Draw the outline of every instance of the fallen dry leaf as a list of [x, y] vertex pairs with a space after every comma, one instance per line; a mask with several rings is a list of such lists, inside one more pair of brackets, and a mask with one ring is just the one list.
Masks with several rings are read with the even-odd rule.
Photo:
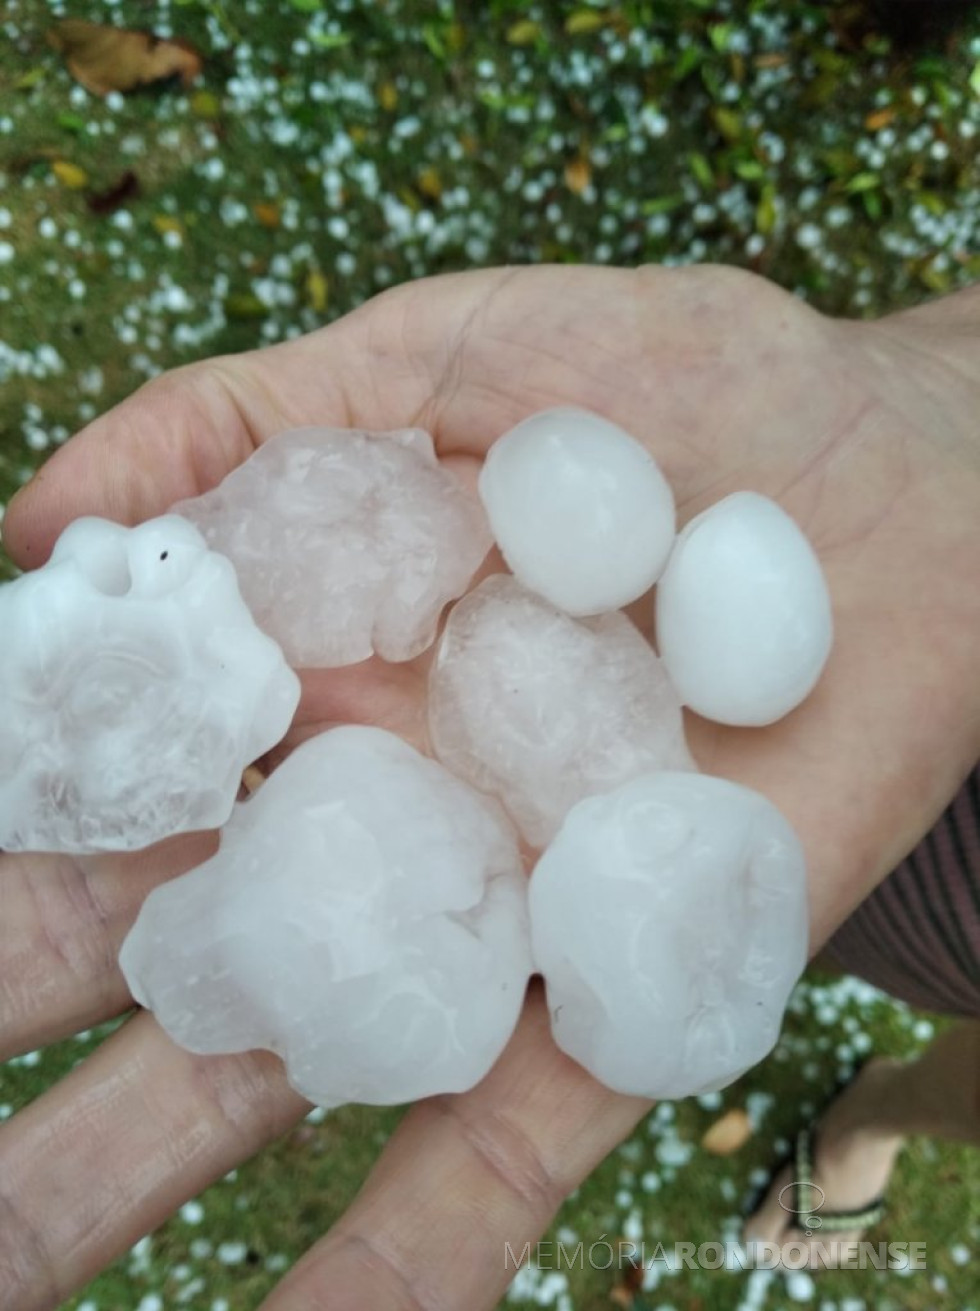
[[253, 207], [253, 213], [261, 226], [273, 230], [279, 227], [281, 220], [281, 213], [278, 205], [270, 202], [256, 202]]
[[896, 116], [898, 110], [893, 106], [887, 106], [868, 115], [865, 120], [865, 126], [868, 131], [878, 132], [890, 124]]
[[84, 169], [68, 161], [57, 159], [51, 165], [52, 172], [59, 182], [68, 189], [79, 190], [85, 187], [88, 182], [88, 175]]
[[701, 1139], [701, 1147], [709, 1153], [722, 1156], [732, 1154], [741, 1148], [749, 1139], [753, 1132], [751, 1120], [744, 1109], [735, 1108], [723, 1115], [710, 1126]]
[[202, 71], [203, 61], [199, 53], [189, 44], [177, 39], [158, 39], [150, 33], [107, 26], [78, 19], [65, 19], [56, 24], [47, 34], [48, 43], [65, 57], [68, 70], [77, 81], [93, 94], [104, 96], [113, 91], [130, 91], [144, 85], [175, 77], [188, 87]]
[[581, 195], [590, 184], [592, 175], [590, 163], [587, 159], [579, 157], [566, 164], [564, 171], [564, 179], [567, 187], [574, 195]]

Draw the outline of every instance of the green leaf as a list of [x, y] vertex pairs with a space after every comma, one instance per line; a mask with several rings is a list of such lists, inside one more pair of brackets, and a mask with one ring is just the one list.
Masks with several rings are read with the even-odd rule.
[[23, 91], [32, 89], [40, 84], [44, 79], [46, 70], [42, 67], [37, 67], [27, 71], [15, 80], [14, 84], [14, 89]]
[[691, 152], [688, 157], [688, 161], [691, 172], [697, 181], [706, 189], [713, 189], [715, 184], [714, 176], [708, 159], [699, 152]]
[[540, 24], [530, 19], [523, 19], [511, 25], [506, 34], [507, 43], [519, 46], [528, 45], [536, 41], [541, 32]]
[[947, 203], [942, 196], [933, 191], [927, 190], [922, 190], [916, 194], [916, 200], [922, 205], [932, 214], [937, 216], [941, 216], [947, 212]]
[[838, 178], [847, 176], [853, 173], [858, 163], [857, 157], [853, 152], [843, 148], [832, 148], [822, 152], [821, 157], [831, 173]]
[[351, 34], [342, 32], [333, 33], [310, 32], [308, 36], [311, 43], [320, 49], [326, 50], [343, 48], [350, 44], [353, 38]]
[[713, 111], [713, 118], [720, 133], [730, 142], [737, 140], [741, 134], [742, 122], [740, 115], [726, 106], [716, 106]]
[[844, 189], [849, 193], [856, 193], [867, 192], [878, 188], [881, 184], [881, 179], [877, 174], [870, 172], [862, 172], [851, 178], [846, 184]]
[[716, 51], [723, 54], [727, 49], [728, 43], [733, 31], [733, 24], [721, 22], [709, 25], [708, 34], [712, 44]]
[[429, 51], [435, 59], [442, 61], [446, 60], [446, 47], [440, 32], [434, 23], [425, 23], [422, 28], [422, 36]]
[[951, 290], [952, 280], [949, 271], [938, 269], [930, 261], [919, 271], [919, 278], [927, 288], [937, 294], [943, 294]]
[[685, 48], [673, 65], [672, 77], [675, 82], [679, 82], [696, 69], [702, 61], [704, 57], [703, 51], [697, 46], [693, 44]]
[[565, 22], [565, 31], [570, 35], [576, 35], [592, 33], [604, 26], [607, 20], [605, 14], [592, 9], [578, 9], [568, 16]]
[[879, 192], [874, 190], [867, 190], [862, 193], [861, 198], [865, 209], [870, 219], [875, 222], [879, 221], [882, 216], [883, 209], [881, 197]]
[[227, 317], [233, 320], [252, 320], [266, 317], [268, 313], [268, 308], [258, 297], [251, 293], [240, 293], [227, 296], [224, 302], [224, 310]]
[[202, 89], [193, 94], [190, 100], [190, 108], [195, 117], [206, 119], [214, 119], [219, 117], [221, 113], [221, 100], [213, 91]]
[[672, 212], [683, 206], [685, 199], [681, 193], [659, 197], [655, 197], [642, 203], [642, 212], [647, 217], [659, 214]]
[[77, 114], [70, 112], [63, 112], [58, 114], [56, 121], [57, 125], [64, 130], [78, 134], [85, 133], [87, 126], [86, 120]]
[[290, 6], [299, 12], [308, 14], [318, 12], [323, 8], [322, 0], [289, 0]]
[[969, 85], [974, 94], [980, 98], [980, 59], [974, 66], [969, 77]]
[[755, 219], [757, 231], [764, 236], [769, 235], [775, 226], [777, 218], [777, 213], [775, 201], [775, 188], [770, 184], [764, 188], [757, 206]]
[[766, 175], [766, 169], [756, 160], [750, 159], [736, 162], [734, 166], [734, 170], [737, 176], [746, 181], [754, 181], [763, 179]]

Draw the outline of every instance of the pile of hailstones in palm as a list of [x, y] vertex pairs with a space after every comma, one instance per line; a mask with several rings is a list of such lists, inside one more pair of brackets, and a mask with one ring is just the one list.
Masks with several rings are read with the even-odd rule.
[[[119, 956], [131, 992], [177, 1043], [197, 1054], [272, 1049], [295, 1087], [315, 1104], [392, 1103], [471, 1088], [490, 1070], [513, 1034], [531, 974], [543, 975], [554, 1042], [607, 1086], [631, 1095], [677, 1097], [724, 1087], [770, 1050], [808, 947], [804, 853], [789, 823], [764, 795], [698, 770], [685, 742], [682, 707], [723, 725], [766, 726], [791, 711], [815, 686], [832, 644], [829, 596], [816, 556], [796, 523], [769, 498], [742, 490], [708, 507], [677, 533], [673, 493], [647, 449], [615, 424], [581, 410], [553, 409], [529, 417], [493, 444], [474, 491], [438, 460], [427, 433], [301, 429], [272, 438], [216, 487], [133, 529], [92, 517], [68, 525], [45, 566], [0, 588], [5, 675], [0, 693], [0, 847], [9, 852], [132, 852], [186, 831], [221, 829], [216, 855], [150, 892]], [[337, 723], [345, 702], [382, 719], [428, 676], [427, 719], [412, 725], [413, 744], [377, 726]], [[658, 652], [622, 608], [655, 633]]]

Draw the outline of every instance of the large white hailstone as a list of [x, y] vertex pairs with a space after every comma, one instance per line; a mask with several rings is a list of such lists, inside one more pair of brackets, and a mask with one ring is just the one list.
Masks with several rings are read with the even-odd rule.
[[393, 735], [375, 728], [353, 726], [334, 729], [303, 743], [251, 798], [237, 806], [212, 860], [151, 892], [122, 948], [120, 963], [133, 995], [178, 1043], [196, 1053], [234, 1052], [261, 1047], [281, 1054], [290, 1082], [307, 1098], [326, 1107], [351, 1102], [394, 1104], [474, 1086], [493, 1065], [515, 1028], [530, 972], [525, 876], [513, 831], [500, 808]]
[[820, 563], [801, 529], [774, 501], [753, 492], [737, 492], [712, 506], [690, 522], [679, 535], [656, 593], [657, 645], [683, 702], [705, 717], [730, 725], [759, 726], [775, 722], [799, 704], [813, 689], [830, 654], [833, 631], [830, 597]]
[[805, 864], [801, 845], [784, 816], [763, 796], [729, 781], [700, 774], [668, 773], [642, 775], [610, 793], [590, 798], [576, 806], [538, 863], [531, 880], [530, 906], [534, 960], [545, 980], [553, 1034], [558, 1045], [608, 1087], [627, 1094], [656, 1098], [677, 1098], [722, 1088], [764, 1057], [776, 1042], [789, 993], [806, 963], [807, 923]]
[[228, 556], [236, 566], [243, 594], [260, 626], [278, 641], [292, 665], [325, 668], [357, 663], [376, 653], [388, 661], [409, 661], [432, 643], [443, 606], [463, 593], [490, 547], [491, 537], [481, 505], [437, 459], [430, 435], [417, 429], [384, 433], [304, 427], [270, 439], [211, 491], [173, 507], [199, 527], [212, 547]]
[[231, 813], [244, 768], [285, 735], [299, 700], [299, 683], [276, 644], [258, 629], [242, 599], [231, 563], [208, 549], [199, 532], [182, 518], [166, 515], [131, 529], [97, 518], [78, 519], [62, 533], [47, 565], [0, 588], [3, 677], [0, 689], [0, 849], [82, 853], [135, 850], [177, 833], [221, 826]]
[[653, 649], [624, 614], [614, 613], [591, 619], [575, 620], [504, 574], [485, 580], [451, 610], [430, 676], [429, 721], [433, 750], [448, 768], [480, 789], [498, 796], [531, 846], [542, 847], [552, 838], [569, 808], [589, 794], [614, 788], [628, 778], [650, 770], [695, 768], [685, 743], [679, 699]]
[[645, 593], [657, 580], [666, 562], [675, 533], [675, 508], [671, 490], [648, 450], [617, 425], [590, 412], [573, 408], [555, 408], [531, 415], [492, 445], [479, 479], [479, 490], [496, 540], [512, 572], [525, 585], [571, 615], [593, 615], [618, 609]]

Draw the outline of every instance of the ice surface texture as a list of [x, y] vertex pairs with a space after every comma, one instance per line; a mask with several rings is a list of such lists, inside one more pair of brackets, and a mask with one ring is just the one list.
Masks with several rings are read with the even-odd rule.
[[306, 427], [270, 439], [213, 490], [173, 507], [199, 527], [211, 546], [228, 556], [236, 566], [243, 594], [261, 628], [277, 640], [294, 666], [331, 667], [359, 662], [374, 653], [391, 662], [411, 659], [432, 643], [442, 608], [463, 593], [492, 543], [480, 503], [437, 461], [430, 436], [420, 430], [374, 433]]
[[524, 420], [491, 447], [478, 482], [496, 540], [517, 579], [571, 615], [590, 615], [614, 610], [636, 599], [654, 584], [666, 561], [676, 528], [673, 494], [648, 451], [618, 426], [583, 409], [559, 408], [537, 413]]
[[657, 647], [683, 702], [704, 716], [730, 725], [761, 726], [776, 721], [799, 704], [813, 689], [828, 658], [832, 641], [832, 619], [829, 595], [819, 561], [799, 527], [774, 501], [752, 492], [737, 492], [712, 506], [688, 524], [678, 538], [656, 592]]
[[151, 892], [119, 957], [131, 991], [178, 1043], [199, 1054], [267, 1047], [283, 1056], [291, 1083], [309, 1099], [329, 1107], [351, 1101], [391, 1104], [471, 1087], [490, 1069], [514, 1029], [531, 969], [526, 914], [526, 881], [512, 829], [500, 808], [390, 733], [367, 727], [340, 727], [299, 746], [252, 798], [236, 807], [213, 860]]
[[684, 741], [680, 702], [652, 648], [625, 615], [616, 613], [585, 620], [574, 620], [506, 575], [488, 578], [451, 610], [430, 678], [429, 707], [431, 740], [436, 755], [450, 770], [483, 790], [498, 795], [531, 845], [542, 846], [552, 837], [569, 808], [585, 796], [614, 787], [634, 775], [651, 770], [694, 768]]
[[610, 793], [585, 800], [573, 810], [532, 874], [530, 900], [534, 962], [545, 978], [553, 1033], [559, 1046], [605, 1084], [621, 1092], [655, 1098], [677, 1098], [723, 1087], [767, 1054], [777, 1039], [785, 1003], [806, 961], [807, 921], [804, 859], [798, 839], [780, 812], [760, 794], [722, 779], [695, 774], [665, 773], [641, 776]]
[[201, 535], [183, 519], [167, 515], [131, 529], [93, 517], [77, 520], [63, 532], [47, 565], [0, 588], [0, 633], [3, 641], [4, 675], [0, 688], [0, 848], [71, 852], [139, 849], [177, 832], [220, 826], [230, 815], [244, 767], [282, 739], [299, 700], [299, 683], [276, 644], [259, 631], [240, 596], [231, 564], [208, 549]]

